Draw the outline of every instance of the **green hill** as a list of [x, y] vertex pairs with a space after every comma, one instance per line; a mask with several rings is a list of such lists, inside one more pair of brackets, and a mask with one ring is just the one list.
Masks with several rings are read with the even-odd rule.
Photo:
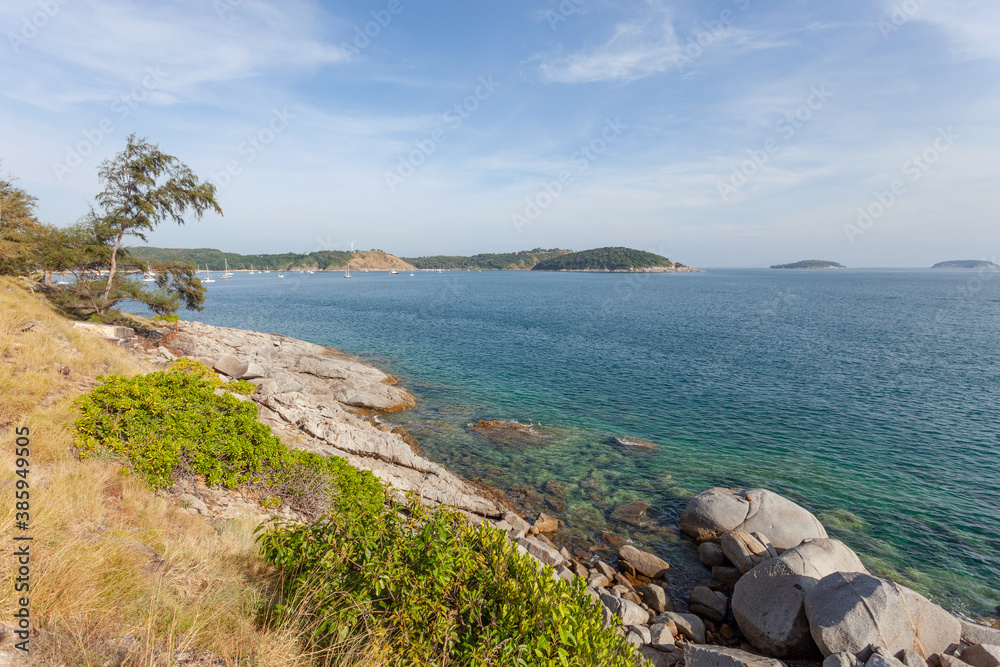
[[520, 251], [508, 253], [486, 253], [469, 256], [446, 256], [442, 255], [410, 258], [400, 258], [420, 269], [437, 269], [452, 270], [456, 269], [491, 270], [530, 270], [539, 262], [570, 253], [572, 250], [556, 249], [545, 250], [537, 248], [532, 250]]
[[774, 265], [769, 268], [773, 269], [839, 269], [848, 268], [838, 263], [825, 260], [814, 260], [804, 260], [790, 264]]
[[675, 263], [665, 257], [648, 252], [622, 247], [605, 247], [562, 255], [546, 260], [535, 265], [532, 270], [541, 271], [586, 271], [609, 272], [651, 271], [682, 271], [690, 269], [684, 265]]
[[[206, 248], [190, 249], [173, 249], [144, 246], [127, 248], [131, 256], [140, 261], [174, 260], [192, 262], [202, 270], [207, 266], [212, 270], [221, 270], [228, 261], [229, 270], [260, 269], [287, 270], [298, 269], [322, 270], [331, 269], [343, 269], [350, 261], [353, 267], [360, 267], [362, 255], [380, 254], [393, 260], [397, 259], [380, 251], [321, 251], [306, 253], [292, 253], [244, 255]], [[409, 265], [400, 262], [389, 262], [392, 268], [404, 268]]]
[[935, 264], [931, 268], [954, 268], [969, 269], [988, 268], [992, 269], [1000, 267], [993, 262], [985, 260], [952, 260]]

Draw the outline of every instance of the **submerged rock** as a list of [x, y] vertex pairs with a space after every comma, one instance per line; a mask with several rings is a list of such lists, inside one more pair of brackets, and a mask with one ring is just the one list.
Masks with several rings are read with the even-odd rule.
[[616, 436], [614, 442], [621, 447], [628, 450], [649, 451], [656, 451], [660, 448], [654, 443], [645, 439], [629, 436]]
[[639, 528], [645, 527], [653, 523], [648, 513], [651, 506], [647, 503], [639, 500], [617, 506], [611, 513], [610, 520], [627, 524]]

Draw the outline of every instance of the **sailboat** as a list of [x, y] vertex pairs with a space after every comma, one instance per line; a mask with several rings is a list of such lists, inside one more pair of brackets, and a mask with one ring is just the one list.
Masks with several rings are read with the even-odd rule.
[[250, 271], [249, 269], [248, 275], [253, 275], [256, 273], [253, 268], [252, 263], [250, 266]]
[[348, 263], [344, 277], [346, 278], [350, 278], [352, 277], [350, 273], [350, 267]]
[[211, 278], [210, 269], [209, 271], [208, 266], [206, 263], [206, 270], [207, 278], [201, 280], [202, 284], [209, 283], [213, 283], [216, 281], [215, 280]]
[[219, 277], [222, 279], [230, 279], [234, 276], [233, 275], [230, 271], [229, 273], [228, 265], [228, 261], [226, 259], [225, 261], [225, 273], [224, 273]]
[[145, 272], [143, 277], [142, 282], [155, 282], [156, 279], [153, 273], [151, 272], [149, 264], [147, 262], [147, 268]]

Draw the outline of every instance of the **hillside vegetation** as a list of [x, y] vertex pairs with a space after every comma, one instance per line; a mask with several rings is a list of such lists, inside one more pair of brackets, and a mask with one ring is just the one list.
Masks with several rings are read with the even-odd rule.
[[952, 260], [938, 263], [932, 266], [932, 268], [951, 268], [974, 269], [984, 268], [993, 269], [1000, 268], [998, 265], [993, 262], [985, 260]]
[[571, 250], [557, 249], [544, 250], [537, 248], [532, 250], [520, 251], [508, 253], [486, 253], [469, 256], [446, 256], [442, 255], [412, 258], [402, 258], [419, 269], [470, 270], [530, 270], [538, 263], [552, 258], [571, 253]]
[[201, 270], [207, 266], [213, 271], [222, 270], [227, 263], [230, 270], [268, 269], [285, 271], [294, 270], [344, 270], [350, 263], [351, 269], [396, 270], [407, 270], [415, 268], [405, 261], [381, 250], [357, 251], [319, 251], [308, 253], [293, 253], [244, 255], [206, 248], [194, 249], [174, 249], [143, 246], [127, 248], [130, 256], [139, 262], [170, 261], [191, 262]]
[[606, 247], [566, 254], [540, 262], [532, 268], [537, 271], [628, 271], [655, 268], [673, 269], [681, 266], [662, 256], [647, 252], [623, 247]]
[[[258, 666], [303, 667], [315, 664], [301, 647], [300, 637], [284, 628], [264, 627], [257, 617], [275, 582], [275, 572], [258, 553], [253, 534], [257, 522], [251, 517], [213, 526], [154, 492], [141, 476], [124, 474], [121, 461], [105, 454], [81, 460], [74, 446], [79, 411], [73, 404], [79, 395], [94, 388], [101, 372], [128, 379], [149, 370], [132, 355], [72, 326], [20, 280], [0, 276], [0, 430], [8, 443], [14, 427], [30, 429], [29, 484], [31, 507], [28, 533], [32, 538], [31, 620], [41, 633], [31, 639], [31, 654], [37, 664], [80, 665], [164, 664], [164, 650], [206, 652], [235, 665], [241, 656]], [[3, 447], [0, 459], [6, 481], [0, 490], [0, 525], [5, 536], [15, 535], [14, 447]], [[9, 611], [17, 607], [13, 585], [0, 590], [0, 606]], [[14, 549], [4, 549], [0, 561], [4, 573], [17, 571]]]

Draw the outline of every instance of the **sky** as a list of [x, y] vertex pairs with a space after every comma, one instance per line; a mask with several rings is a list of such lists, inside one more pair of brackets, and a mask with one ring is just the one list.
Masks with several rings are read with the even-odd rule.
[[535, 0], [150, 0], [4, 0], [0, 5], [0, 154], [2, 169], [39, 200], [40, 219], [64, 227], [84, 215], [100, 188], [97, 166], [123, 148], [130, 133], [145, 137], [216, 185], [224, 215], [160, 225], [149, 244], [168, 247], [207, 247], [245, 253], [379, 248], [401, 256], [511, 251], [535, 248], [635, 247], [700, 267], [754, 267], [820, 257], [853, 266], [914, 267], [951, 259], [996, 259], [1000, 252], [1000, 7], [996, 0], [768, 0]]

